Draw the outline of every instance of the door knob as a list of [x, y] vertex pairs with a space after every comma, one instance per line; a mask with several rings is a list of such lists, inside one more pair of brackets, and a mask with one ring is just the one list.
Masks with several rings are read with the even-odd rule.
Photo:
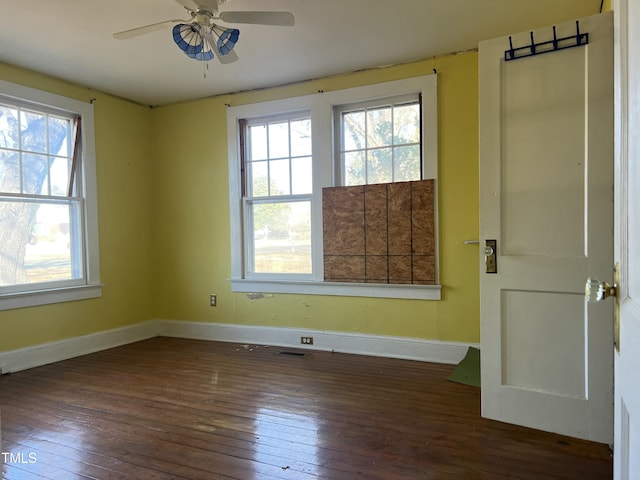
[[610, 297], [617, 297], [617, 284], [611, 285], [606, 282], [600, 282], [600, 280], [588, 278], [585, 287], [585, 296], [588, 302], [594, 303], [602, 301]]
[[486, 240], [483, 248], [483, 252], [485, 256], [485, 263], [486, 273], [491, 273], [493, 274], [497, 273], [497, 258], [496, 254], [497, 246], [497, 240]]
[[614, 297], [615, 301], [614, 314], [614, 344], [617, 352], [620, 353], [620, 303], [622, 294], [619, 287], [621, 278], [620, 265], [616, 263], [614, 270], [614, 284], [612, 285], [606, 282], [601, 282], [596, 279], [588, 278], [585, 287], [585, 295], [588, 302], [593, 303], [602, 301], [610, 297]]

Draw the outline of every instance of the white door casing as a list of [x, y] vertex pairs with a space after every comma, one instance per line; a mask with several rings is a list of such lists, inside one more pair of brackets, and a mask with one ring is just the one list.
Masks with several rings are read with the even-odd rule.
[[640, 62], [638, 55], [640, 48], [640, 6], [636, 0], [617, 0], [614, 5], [615, 19], [615, 186], [616, 195], [615, 216], [615, 259], [620, 265], [620, 284], [618, 288], [618, 299], [620, 303], [620, 334], [619, 351], [615, 355], [615, 415], [614, 480], [640, 480], [640, 384], [638, 380], [640, 373], [640, 140], [637, 133], [640, 129]]
[[[610, 13], [579, 19], [580, 32], [589, 34], [589, 44], [505, 62], [504, 55], [509, 46], [509, 37], [479, 43], [480, 188], [482, 400], [483, 417], [611, 444], [613, 433], [612, 304], [586, 304], [584, 297], [585, 278], [610, 277], [613, 263], [613, 19]], [[497, 239], [497, 274], [485, 273], [482, 249], [486, 240]], [[575, 21], [556, 25], [557, 38], [576, 35]], [[533, 31], [536, 43], [553, 39], [552, 26]], [[531, 44], [530, 32], [512, 35], [513, 47]]]

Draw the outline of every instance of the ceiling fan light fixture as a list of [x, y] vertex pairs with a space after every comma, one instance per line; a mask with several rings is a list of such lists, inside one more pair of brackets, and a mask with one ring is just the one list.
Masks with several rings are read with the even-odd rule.
[[239, 38], [240, 31], [237, 29], [226, 28], [213, 24], [211, 28], [211, 32], [216, 41], [216, 46], [221, 56], [227, 55], [235, 46]]
[[214, 19], [229, 23], [282, 26], [295, 26], [295, 18], [291, 12], [257, 11], [229, 11], [219, 12], [219, 7], [228, 0], [176, 0], [191, 15], [191, 20], [168, 20], [114, 33], [114, 37], [118, 39], [129, 39], [161, 29], [173, 23], [172, 33], [173, 41], [183, 53], [192, 59], [204, 62], [211, 61], [217, 54], [218, 60], [221, 64], [229, 64], [238, 60], [238, 56], [234, 50], [239, 38], [239, 29], [222, 27], [213, 23]]
[[173, 39], [177, 46], [189, 57], [201, 61], [210, 61], [214, 56], [212, 47], [206, 40], [202, 32], [202, 27], [196, 23], [183, 23], [173, 26]]

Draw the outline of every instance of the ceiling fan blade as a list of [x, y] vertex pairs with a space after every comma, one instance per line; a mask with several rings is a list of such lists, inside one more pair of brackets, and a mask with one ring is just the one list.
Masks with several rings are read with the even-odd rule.
[[295, 18], [291, 12], [254, 11], [229, 11], [225, 12], [220, 12], [219, 16], [224, 22], [233, 23], [240, 23], [283, 26], [293, 26], [295, 23]]
[[[217, 12], [218, 10], [218, 1], [216, 0], [192, 0], [192, 4], [193, 3], [197, 4], [198, 8], [198, 9], [205, 10], [211, 12]], [[190, 0], [185, 0], [188, 1]]]
[[185, 20], [179, 19], [174, 19], [148, 25], [127, 30], [115, 33], [113, 35], [114, 38], [122, 40], [131, 38], [146, 34], [163, 29], [167, 26], [172, 24], [177, 23], [185, 22]]
[[197, 3], [193, 0], [176, 0], [176, 2], [183, 6], [185, 8], [191, 11], [195, 11], [199, 8]]
[[230, 52], [225, 55], [222, 55], [218, 54], [217, 57], [218, 61], [222, 64], [227, 64], [232, 63], [238, 61], [239, 58], [235, 51], [236, 50], [231, 50]]

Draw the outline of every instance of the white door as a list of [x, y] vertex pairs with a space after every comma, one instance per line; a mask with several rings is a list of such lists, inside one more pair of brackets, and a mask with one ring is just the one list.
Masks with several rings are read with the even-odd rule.
[[[505, 62], [505, 50], [510, 49], [509, 37], [479, 43], [479, 63], [481, 298], [482, 415], [488, 418], [611, 444], [613, 437], [613, 303], [586, 304], [584, 294], [586, 277], [611, 278], [613, 259], [613, 19], [611, 13], [580, 19], [579, 32], [588, 34], [588, 44]], [[486, 273], [482, 251], [486, 240], [497, 240], [497, 273]], [[577, 35], [576, 21], [555, 25], [557, 39]], [[553, 40], [552, 26], [533, 31], [535, 43]], [[513, 48], [531, 44], [530, 31], [512, 35]]]
[[616, 82], [616, 131], [615, 135], [616, 193], [615, 217], [616, 221], [615, 257], [620, 266], [621, 277], [618, 295], [620, 304], [620, 332], [619, 351], [615, 355], [615, 423], [614, 478], [618, 480], [640, 480], [640, 256], [640, 139], [638, 135], [640, 128], [640, 45], [640, 6], [636, 0], [618, 0], [614, 6], [616, 21]]

